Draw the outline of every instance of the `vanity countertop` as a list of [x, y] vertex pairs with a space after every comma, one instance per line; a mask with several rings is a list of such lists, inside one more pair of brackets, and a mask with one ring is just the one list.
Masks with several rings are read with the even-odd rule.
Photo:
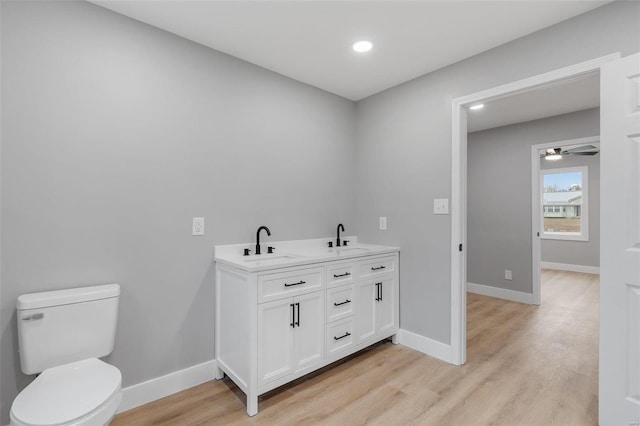
[[[264, 254], [243, 256], [244, 249], [249, 249], [253, 252], [256, 245], [251, 243], [215, 246], [214, 253], [214, 261], [226, 264], [248, 272], [255, 272], [316, 263], [339, 260], [344, 260], [366, 256], [389, 254], [399, 252], [399, 248], [390, 246], [363, 244], [357, 242], [357, 237], [350, 237], [346, 236], [342, 239], [350, 242], [347, 246], [328, 248], [328, 242], [333, 241], [335, 245], [335, 239], [329, 238], [273, 242], [267, 242], [260, 245]], [[266, 253], [268, 246], [275, 247], [275, 253]]]

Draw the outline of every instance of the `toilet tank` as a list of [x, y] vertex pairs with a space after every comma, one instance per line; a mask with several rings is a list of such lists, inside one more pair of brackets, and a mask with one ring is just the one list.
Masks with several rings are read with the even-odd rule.
[[25, 374], [37, 374], [49, 368], [93, 357], [100, 358], [111, 353], [114, 345], [120, 289], [118, 283], [28, 294], [18, 296], [17, 307], [18, 339], [21, 368]]

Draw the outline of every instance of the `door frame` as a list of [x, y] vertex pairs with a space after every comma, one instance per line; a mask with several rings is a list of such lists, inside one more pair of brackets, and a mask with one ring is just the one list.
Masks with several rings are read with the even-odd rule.
[[533, 305], [540, 305], [541, 297], [541, 280], [540, 276], [541, 260], [541, 239], [538, 235], [538, 232], [543, 232], [540, 228], [541, 222], [541, 216], [540, 175], [541, 171], [540, 162], [540, 150], [558, 147], [558, 146], [567, 147], [577, 146], [589, 144], [600, 146], [600, 135], [595, 136], [537, 144], [531, 146], [531, 182], [532, 220], [531, 224], [532, 234], [532, 301]]
[[[621, 54], [618, 52], [556, 70], [453, 99], [452, 104], [452, 155], [451, 245], [450, 249], [451, 269], [451, 328], [450, 333], [451, 363], [462, 366], [466, 361], [466, 292], [467, 202], [467, 108], [474, 104], [499, 99], [539, 88], [563, 83], [574, 78], [581, 78], [587, 74], [600, 71], [603, 65], [621, 58]], [[536, 234], [538, 225], [532, 231], [532, 238], [537, 238]], [[606, 148], [606, 144], [601, 144], [601, 150]]]

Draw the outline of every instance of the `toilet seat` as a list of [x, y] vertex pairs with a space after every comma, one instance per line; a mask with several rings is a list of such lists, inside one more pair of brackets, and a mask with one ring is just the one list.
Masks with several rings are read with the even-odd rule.
[[82, 424], [89, 416], [95, 420], [96, 411], [105, 411], [105, 423], [115, 414], [121, 398], [121, 373], [117, 368], [95, 358], [91, 358], [48, 369], [43, 372], [15, 398], [11, 410], [12, 423], [32, 426]]

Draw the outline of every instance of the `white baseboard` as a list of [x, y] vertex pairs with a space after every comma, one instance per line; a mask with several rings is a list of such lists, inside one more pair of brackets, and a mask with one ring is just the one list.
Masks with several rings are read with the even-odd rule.
[[568, 271], [575, 272], [595, 274], [600, 274], [600, 267], [581, 265], [567, 264], [541, 261], [541, 268], [548, 269]]
[[452, 363], [452, 357], [451, 346], [443, 343], [417, 334], [400, 328], [397, 335], [398, 337], [398, 343], [448, 363]]
[[170, 395], [214, 379], [215, 370], [217, 366], [216, 360], [212, 360], [191, 367], [124, 388], [122, 402], [118, 410], [118, 413], [134, 408]]
[[517, 291], [479, 284], [471, 283], [467, 283], [467, 291], [473, 293], [518, 302], [528, 304], [533, 304], [533, 295], [531, 294]]

